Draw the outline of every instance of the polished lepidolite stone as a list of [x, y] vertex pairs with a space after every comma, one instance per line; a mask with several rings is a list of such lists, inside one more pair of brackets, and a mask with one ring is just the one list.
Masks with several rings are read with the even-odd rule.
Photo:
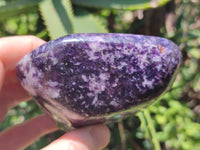
[[157, 37], [149, 36], [126, 34], [113, 34], [73, 34], [50, 41], [31, 52], [18, 62], [16, 69], [18, 78], [21, 84], [46, 110], [52, 114], [57, 121], [70, 126], [77, 126], [111, 120], [125, 117], [141, 108], [149, 105], [165, 91], [170, 87], [181, 61], [181, 54], [177, 46], [172, 42], [166, 39]]

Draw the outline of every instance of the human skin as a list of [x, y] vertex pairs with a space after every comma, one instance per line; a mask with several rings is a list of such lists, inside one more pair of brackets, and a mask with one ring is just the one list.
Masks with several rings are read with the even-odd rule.
[[[46, 42], [34, 36], [14, 36], [12, 37], [8, 37], [0, 38], [0, 122], [2, 122], [5, 116], [9, 109], [16, 106], [20, 103], [24, 101], [30, 100], [30, 97], [26, 91], [22, 88], [17, 79], [15, 69], [16, 64], [24, 55]], [[21, 124], [11, 127], [4, 131], [0, 132], [0, 148], [6, 150], [19, 150], [23, 149], [31, 144], [40, 137], [44, 135], [59, 130], [55, 123], [47, 114], [43, 114], [33, 118]], [[105, 125], [99, 124], [100, 125], [95, 125], [81, 128], [70, 131], [65, 134], [44, 148], [43, 150], [63, 149], [70, 150], [74, 149], [79, 150], [100, 150], [104, 148], [108, 144], [110, 137], [109, 129]]]

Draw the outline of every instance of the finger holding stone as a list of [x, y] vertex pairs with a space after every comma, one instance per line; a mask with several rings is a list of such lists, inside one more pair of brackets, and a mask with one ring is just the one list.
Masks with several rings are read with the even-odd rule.
[[8, 37], [0, 38], [0, 91], [1, 89], [0, 96], [0, 120], [1, 122], [8, 110], [9, 109], [17, 105], [21, 102], [30, 99], [28, 93], [24, 91], [24, 90], [19, 83], [16, 76], [15, 68], [16, 64], [23, 56], [39, 46], [44, 43], [46, 42], [34, 36], [14, 36], [12, 37]]
[[1, 133], [0, 134], [0, 148], [6, 150], [21, 150], [25, 148], [31, 144], [40, 137], [44, 135], [52, 132], [58, 129], [58, 128], [53, 120], [46, 114], [45, 114], [33, 118], [21, 124], [9, 128]]

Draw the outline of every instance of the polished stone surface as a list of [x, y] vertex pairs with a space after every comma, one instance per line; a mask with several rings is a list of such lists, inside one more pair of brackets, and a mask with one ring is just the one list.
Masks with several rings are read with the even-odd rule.
[[149, 36], [126, 34], [111, 34], [72, 34], [49, 42], [36, 49], [24, 57], [17, 65], [17, 75], [22, 86], [34, 97], [35, 97], [44, 108], [56, 117], [57, 120], [65, 120], [70, 124], [76, 126], [98, 122], [98, 120], [104, 121], [106, 119], [115, 117], [124, 113], [124, 116], [135, 111], [141, 107], [145, 107], [170, 87], [176, 72], [181, 62], [181, 53], [177, 46], [172, 42], [166, 39], [157, 37]]

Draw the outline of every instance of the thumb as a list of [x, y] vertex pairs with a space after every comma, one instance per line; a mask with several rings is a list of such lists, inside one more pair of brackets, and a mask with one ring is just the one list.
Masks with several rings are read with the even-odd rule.
[[73, 130], [67, 133], [52, 143], [46, 147], [41, 150], [55, 150], [55, 149], [59, 150], [63, 149], [68, 150], [100, 150], [102, 149], [108, 144], [110, 137], [109, 129], [104, 125], [96, 125], [92, 126], [84, 127], [82, 128]]

